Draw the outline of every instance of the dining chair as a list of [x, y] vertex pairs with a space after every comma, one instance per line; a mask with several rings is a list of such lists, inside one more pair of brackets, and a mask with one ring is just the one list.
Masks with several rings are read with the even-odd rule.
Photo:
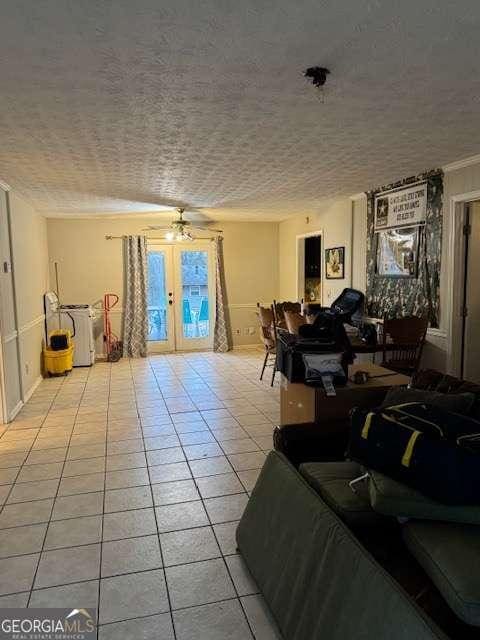
[[257, 316], [259, 320], [260, 328], [260, 337], [265, 349], [265, 356], [261, 371], [260, 380], [262, 380], [265, 370], [267, 366], [272, 366], [273, 368], [271, 380], [271, 386], [273, 386], [276, 372], [276, 332], [274, 322], [274, 314], [272, 309], [264, 307], [257, 303]]
[[299, 331], [299, 327], [308, 323], [307, 318], [299, 313], [287, 310], [284, 310], [285, 325], [289, 333], [293, 334], [298, 335]]
[[300, 302], [296, 302], [288, 301], [281, 302], [273, 300], [272, 310], [274, 315], [274, 323], [276, 327], [285, 328], [285, 311], [290, 311], [296, 313], [301, 314], [302, 306]]
[[419, 317], [404, 317], [406, 318], [384, 319], [383, 324], [383, 332], [382, 341], [383, 357], [381, 365], [386, 368], [409, 375], [413, 375], [417, 371], [419, 366], [424, 345], [428, 326], [428, 319]]

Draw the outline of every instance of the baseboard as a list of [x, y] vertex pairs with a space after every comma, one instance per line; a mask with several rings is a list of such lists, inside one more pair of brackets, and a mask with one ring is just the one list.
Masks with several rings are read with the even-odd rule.
[[24, 406], [24, 402], [23, 401], [19, 401], [19, 402], [11, 412], [9, 416], [8, 417], [8, 423], [12, 422], [18, 414], [23, 407]]
[[27, 403], [43, 380], [43, 376], [38, 376], [38, 377], [34, 382], [30, 389], [24, 394], [24, 401], [23, 399], [24, 404]]
[[246, 350], [244, 349], [250, 350], [254, 350], [261, 349], [263, 345], [260, 343], [249, 344], [251, 343], [243, 345], [233, 345], [232, 350]]

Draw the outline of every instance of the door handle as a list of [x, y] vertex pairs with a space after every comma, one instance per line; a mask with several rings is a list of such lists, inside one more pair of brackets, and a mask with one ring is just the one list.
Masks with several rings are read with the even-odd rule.
[[168, 301], [169, 305], [172, 305], [173, 304], [173, 300], [171, 299]]

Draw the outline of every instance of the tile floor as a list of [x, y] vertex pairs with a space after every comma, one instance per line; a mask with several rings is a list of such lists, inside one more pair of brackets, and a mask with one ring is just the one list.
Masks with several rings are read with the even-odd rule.
[[249, 350], [222, 354], [159, 355], [143, 360], [123, 360], [116, 364], [97, 363], [92, 369], [76, 369], [69, 377], [45, 380], [14, 422], [5, 429], [0, 427], [0, 556], [0, 607], [49, 606], [98, 607], [99, 640], [150, 640], [268, 640], [281, 638], [258, 590], [236, 550], [234, 532], [266, 454], [272, 444], [272, 430], [279, 417], [278, 388], [258, 381], [262, 352]]

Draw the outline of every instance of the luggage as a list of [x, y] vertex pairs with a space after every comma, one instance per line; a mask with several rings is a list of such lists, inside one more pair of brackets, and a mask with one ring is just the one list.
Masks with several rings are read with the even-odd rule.
[[302, 339], [301, 337], [281, 331], [278, 336], [277, 343], [277, 369], [287, 378], [289, 382], [304, 382], [305, 378], [305, 367], [303, 359], [303, 354], [320, 353], [328, 353], [337, 351], [335, 342], [331, 340], [314, 340]]
[[[341, 321], [330, 321], [321, 329], [310, 333], [310, 338], [302, 335], [294, 335], [280, 330], [277, 341], [277, 369], [291, 382], [305, 382], [305, 365], [303, 356], [307, 354], [315, 354], [342, 353], [342, 367], [346, 370], [353, 361], [351, 346]], [[300, 329], [312, 329], [315, 325], [303, 325]]]
[[303, 357], [305, 368], [305, 384], [311, 386], [323, 386], [327, 389], [327, 385], [332, 384], [333, 386], [338, 385], [342, 386], [346, 384], [348, 379], [348, 363], [345, 363], [344, 353], [321, 353], [317, 354], [304, 354]]
[[480, 423], [465, 416], [449, 413], [421, 403], [410, 403], [368, 412], [362, 409], [356, 409], [352, 412], [350, 436], [347, 453], [348, 457], [366, 466], [381, 472], [421, 492], [435, 500], [452, 505], [480, 504], [480, 454], [474, 449], [480, 430]]

